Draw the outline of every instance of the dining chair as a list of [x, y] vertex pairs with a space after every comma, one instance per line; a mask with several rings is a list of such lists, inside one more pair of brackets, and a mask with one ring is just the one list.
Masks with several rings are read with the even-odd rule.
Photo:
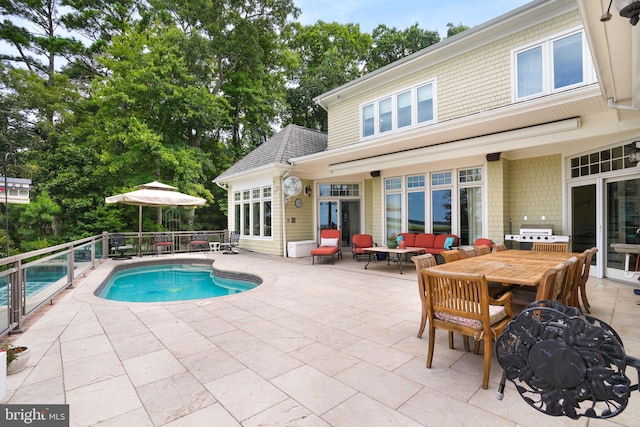
[[568, 243], [554, 243], [534, 242], [532, 248], [533, 251], [558, 252], [568, 252]]
[[499, 252], [508, 250], [508, 249], [504, 243], [496, 243], [493, 245], [493, 249], [495, 252]]
[[585, 261], [586, 255], [582, 253], [577, 256], [572, 257], [568, 260], [572, 263], [568, 267], [563, 283], [562, 289], [558, 299], [559, 302], [567, 306], [578, 307], [577, 302], [577, 291], [581, 278], [581, 274]]
[[460, 253], [463, 259], [474, 257], [478, 255], [476, 249], [474, 248], [459, 248], [458, 250]]
[[510, 304], [511, 292], [506, 293], [496, 301], [489, 296], [487, 281], [484, 275], [441, 272], [428, 268], [421, 270], [426, 289], [428, 322], [429, 326], [429, 340], [426, 367], [431, 369], [433, 358], [436, 329], [443, 329], [452, 332], [457, 332], [469, 337], [473, 337], [477, 342], [484, 341], [484, 369], [482, 383], [482, 388], [487, 390], [489, 379], [492, 356], [492, 343], [502, 332], [512, 318], [512, 312]]
[[589, 278], [589, 274], [592, 261], [593, 258], [598, 251], [598, 247], [593, 247], [584, 251], [586, 254], [584, 266], [582, 272], [581, 279], [578, 287], [578, 291], [579, 297], [582, 303], [583, 311], [590, 314], [590, 304], [587, 297], [586, 288], [586, 284]]
[[484, 255], [490, 254], [492, 251], [490, 246], [484, 245], [479, 245], [481, 246], [476, 246], [475, 249], [476, 252], [479, 256]]
[[549, 269], [544, 273], [537, 287], [535, 299], [540, 300], [557, 300], [557, 279], [559, 272], [563, 270], [564, 266], [564, 263], [560, 263], [557, 267]]
[[559, 274], [563, 276], [568, 264], [560, 263], [556, 267], [548, 269], [543, 275], [540, 281], [536, 287], [526, 286], [520, 286], [513, 290], [511, 302], [514, 313], [519, 313], [536, 300], [557, 300], [558, 290], [560, 284], [557, 280]]
[[463, 258], [461, 252], [457, 249], [454, 249], [450, 250], [441, 252], [441, 255], [444, 259], [446, 264], [447, 263], [456, 261], [464, 259]]
[[424, 268], [428, 268], [437, 265], [435, 257], [431, 254], [427, 253], [422, 255], [412, 256], [411, 259], [414, 263], [416, 268], [418, 279], [418, 288], [422, 306], [422, 311], [421, 322], [417, 337], [421, 338], [426, 324], [427, 314], [426, 296], [424, 282], [420, 271]]

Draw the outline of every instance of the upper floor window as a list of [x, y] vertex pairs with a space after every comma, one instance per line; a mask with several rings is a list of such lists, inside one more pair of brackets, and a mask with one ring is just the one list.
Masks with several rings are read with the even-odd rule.
[[574, 31], [550, 38], [526, 47], [513, 51], [514, 77], [514, 100], [518, 100], [552, 93], [580, 85], [593, 83], [596, 79], [595, 72], [584, 35], [583, 30]]
[[361, 106], [361, 135], [365, 138], [396, 130], [431, 122], [435, 120], [434, 95], [434, 82], [430, 82], [400, 92], [392, 96], [387, 96], [376, 101]]

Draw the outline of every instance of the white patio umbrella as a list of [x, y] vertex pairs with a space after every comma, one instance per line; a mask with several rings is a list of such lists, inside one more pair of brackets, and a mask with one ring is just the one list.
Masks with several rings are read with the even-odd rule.
[[142, 220], [142, 206], [154, 206], [158, 207], [167, 206], [197, 206], [206, 204], [206, 200], [202, 198], [192, 196], [178, 192], [176, 187], [175, 187], [155, 181], [149, 183], [137, 186], [138, 189], [127, 193], [111, 196], [105, 198], [105, 203], [119, 203], [139, 206], [139, 238], [138, 247], [139, 255], [141, 250]]

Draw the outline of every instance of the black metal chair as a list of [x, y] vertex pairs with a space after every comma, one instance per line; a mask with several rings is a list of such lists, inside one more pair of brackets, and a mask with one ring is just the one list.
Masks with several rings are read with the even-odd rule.
[[638, 382], [633, 386], [625, 371], [627, 367], [635, 368], [640, 382], [640, 359], [626, 355], [620, 337], [609, 325], [596, 318], [582, 314], [576, 307], [568, 307], [556, 301], [545, 300], [532, 303], [512, 320], [496, 341], [496, 354], [498, 362], [504, 371], [498, 391], [498, 399], [502, 400], [506, 379], [512, 381], [523, 398], [528, 404], [539, 411], [552, 416], [566, 416], [576, 420], [582, 416], [593, 418], [610, 418], [616, 416], [626, 408], [631, 391], [638, 391]]
[[229, 240], [220, 244], [221, 249], [226, 247], [227, 249], [222, 253], [225, 254], [238, 254], [238, 253], [235, 249], [239, 244], [240, 235], [240, 231], [232, 231], [229, 236]]
[[114, 233], [109, 235], [109, 247], [112, 252], [116, 252], [120, 253], [112, 259], [131, 259], [131, 256], [125, 255], [124, 252], [134, 247], [131, 245], [126, 245], [126, 239], [124, 233]]

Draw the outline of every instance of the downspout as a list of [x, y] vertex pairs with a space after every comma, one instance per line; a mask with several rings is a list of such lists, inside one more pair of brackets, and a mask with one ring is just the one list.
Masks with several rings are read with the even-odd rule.
[[285, 210], [288, 199], [285, 195], [283, 189], [283, 182], [286, 178], [291, 172], [293, 168], [293, 164], [280, 178], [280, 189], [282, 196], [282, 235], [283, 251], [284, 257], [288, 257], [287, 239], [286, 226], [286, 214]]
[[607, 101], [609, 107], [615, 109], [633, 111], [640, 111], [640, 108], [634, 106], [621, 104], [616, 103], [613, 99], [614, 98], [609, 98]]

